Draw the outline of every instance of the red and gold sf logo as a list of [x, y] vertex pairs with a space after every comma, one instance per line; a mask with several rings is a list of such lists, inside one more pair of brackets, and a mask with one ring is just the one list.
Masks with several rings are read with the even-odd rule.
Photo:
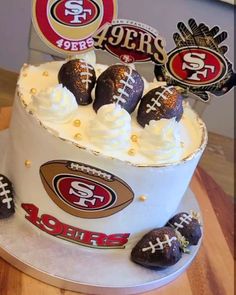
[[54, 178], [53, 184], [55, 191], [60, 198], [69, 205], [77, 209], [88, 211], [97, 211], [106, 209], [110, 207], [115, 203], [117, 199], [117, 195], [112, 189], [105, 185], [85, 177], [61, 174]]
[[77, 27], [86, 25], [94, 21], [98, 18], [100, 11], [99, 5], [96, 2], [92, 0], [76, 0], [78, 1], [72, 0], [74, 1], [68, 0], [58, 0], [51, 6], [50, 13], [51, 15], [58, 23], [67, 25], [68, 26], [77, 26]]
[[92, 36], [104, 23], [112, 21], [116, 16], [116, 0], [40, 0], [33, 0], [33, 5], [32, 18], [34, 26], [38, 34], [41, 38], [49, 47], [62, 53], [77, 52], [85, 52], [92, 48], [94, 43], [92, 37]]
[[183, 48], [179, 48], [171, 52], [168, 57], [168, 61], [166, 67], [171, 76], [176, 80], [185, 85], [192, 86], [206, 86], [211, 85], [219, 81], [224, 77], [227, 72], [227, 65], [224, 59], [218, 53], [207, 48], [194, 46]]

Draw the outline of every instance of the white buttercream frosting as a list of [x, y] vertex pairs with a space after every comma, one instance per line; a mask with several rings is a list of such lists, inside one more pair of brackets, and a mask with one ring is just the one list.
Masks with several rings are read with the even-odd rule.
[[63, 123], [68, 122], [73, 116], [78, 109], [78, 105], [76, 101], [75, 97], [67, 88], [62, 86], [62, 84], [59, 84], [54, 87], [47, 88], [40, 91], [38, 94], [32, 95], [32, 101], [29, 106], [29, 109], [34, 113], [41, 119], [54, 122]]
[[[70, 122], [61, 123], [58, 117], [65, 112], [66, 108], [60, 111], [49, 112], [47, 116], [41, 117], [35, 111], [35, 114], [46, 128], [50, 132], [61, 138], [74, 143], [88, 150], [93, 151], [102, 155], [112, 157], [139, 166], [155, 166], [176, 163], [191, 156], [197, 150], [201, 144], [204, 129], [204, 125], [188, 104], [184, 102], [183, 105], [184, 109], [184, 113], [181, 119], [177, 124], [181, 143], [181, 153], [179, 148], [176, 150], [180, 151], [174, 157], [164, 155], [161, 157], [147, 156], [144, 151], [149, 143], [140, 143], [146, 132], [138, 123], [136, 119], [137, 115], [136, 111], [131, 114], [131, 139], [134, 134], [138, 141], [129, 140], [128, 136], [123, 136], [127, 140], [116, 143], [112, 147], [110, 139], [102, 143], [103, 139], [91, 135], [91, 131], [87, 132], [92, 121], [95, 129], [102, 125], [97, 114], [93, 109], [92, 104], [85, 106], [78, 106]], [[39, 93], [46, 89], [51, 87], [55, 88], [58, 82], [57, 76], [58, 72], [65, 61], [58, 61], [56, 62], [51, 62], [36, 66], [25, 65], [22, 70], [18, 83], [18, 92], [24, 105], [32, 107], [35, 97], [32, 97], [32, 87]], [[95, 68], [97, 77], [108, 67], [105, 65], [96, 64]], [[114, 133], [111, 124], [105, 122], [102, 130], [108, 134]], [[160, 86], [159, 82], [147, 83], [150, 86], [145, 89], [144, 94], [153, 88]], [[74, 126], [73, 122], [78, 119], [81, 123], [80, 127]], [[151, 153], [152, 149], [156, 150], [156, 142], [154, 147], [150, 149], [149, 153]], [[92, 97], [94, 100], [95, 92], [93, 89]], [[134, 152], [132, 155], [128, 152], [132, 149]], [[76, 136], [76, 134], [80, 134], [79, 141]], [[49, 75], [43, 75], [46, 71]], [[45, 99], [49, 99], [48, 94]], [[128, 119], [130, 129], [130, 118], [129, 121]], [[150, 140], [150, 136], [146, 137]], [[107, 148], [103, 148], [106, 144]], [[175, 130], [175, 136], [177, 131]]]
[[146, 125], [140, 136], [140, 152], [146, 157], [153, 161], [160, 163], [164, 162], [165, 163], [171, 161], [176, 161], [180, 159], [183, 153], [183, 150], [181, 146], [181, 140], [179, 128], [179, 123], [174, 119], [163, 119], [156, 121], [154, 120], [150, 121], [148, 125]]
[[130, 147], [131, 125], [131, 117], [129, 113], [118, 104], [109, 104], [103, 106], [98, 110], [96, 118], [90, 122], [87, 130], [87, 134], [91, 143], [95, 146], [101, 149], [109, 151], [116, 150], [126, 150]]

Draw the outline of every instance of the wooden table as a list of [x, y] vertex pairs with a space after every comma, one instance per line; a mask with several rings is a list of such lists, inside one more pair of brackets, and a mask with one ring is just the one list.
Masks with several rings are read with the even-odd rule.
[[[195, 194], [200, 205], [204, 221], [204, 237], [201, 249], [194, 261], [187, 271], [171, 283], [159, 289], [154, 290], [144, 294], [155, 295], [168, 294], [197, 295], [207, 294], [222, 295], [234, 295], [234, 273], [233, 265], [234, 235], [233, 220], [234, 206], [233, 202], [204, 170], [198, 168], [193, 177], [191, 184], [191, 188]], [[0, 295], [72, 295], [81, 294], [57, 288], [46, 284], [28, 276], [16, 269], [0, 258]], [[0, 131], [8, 126], [11, 110], [10, 106], [7, 108], [0, 108]]]

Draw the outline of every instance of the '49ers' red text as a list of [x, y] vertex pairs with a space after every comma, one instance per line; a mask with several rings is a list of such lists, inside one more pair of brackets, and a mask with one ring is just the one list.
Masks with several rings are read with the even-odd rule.
[[23, 204], [22, 202], [21, 206], [26, 212], [25, 218], [38, 228], [43, 231], [49, 234], [58, 238], [62, 239], [85, 246], [89, 247], [105, 249], [124, 248], [127, 242], [130, 235], [129, 233], [117, 233], [108, 235], [103, 233], [89, 231], [63, 223], [56, 218], [50, 215], [46, 214], [39, 215], [39, 208], [32, 204]]

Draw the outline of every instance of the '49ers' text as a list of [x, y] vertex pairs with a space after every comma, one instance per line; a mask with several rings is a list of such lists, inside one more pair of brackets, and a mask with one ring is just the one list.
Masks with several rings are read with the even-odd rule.
[[130, 234], [128, 233], [117, 233], [108, 235], [103, 233], [89, 231], [63, 223], [56, 218], [50, 215], [46, 214], [39, 215], [39, 208], [32, 204], [21, 203], [21, 206], [26, 212], [25, 218], [38, 228], [52, 236], [75, 243], [85, 246], [90, 247], [104, 249], [125, 248], [125, 245], [128, 241]]

